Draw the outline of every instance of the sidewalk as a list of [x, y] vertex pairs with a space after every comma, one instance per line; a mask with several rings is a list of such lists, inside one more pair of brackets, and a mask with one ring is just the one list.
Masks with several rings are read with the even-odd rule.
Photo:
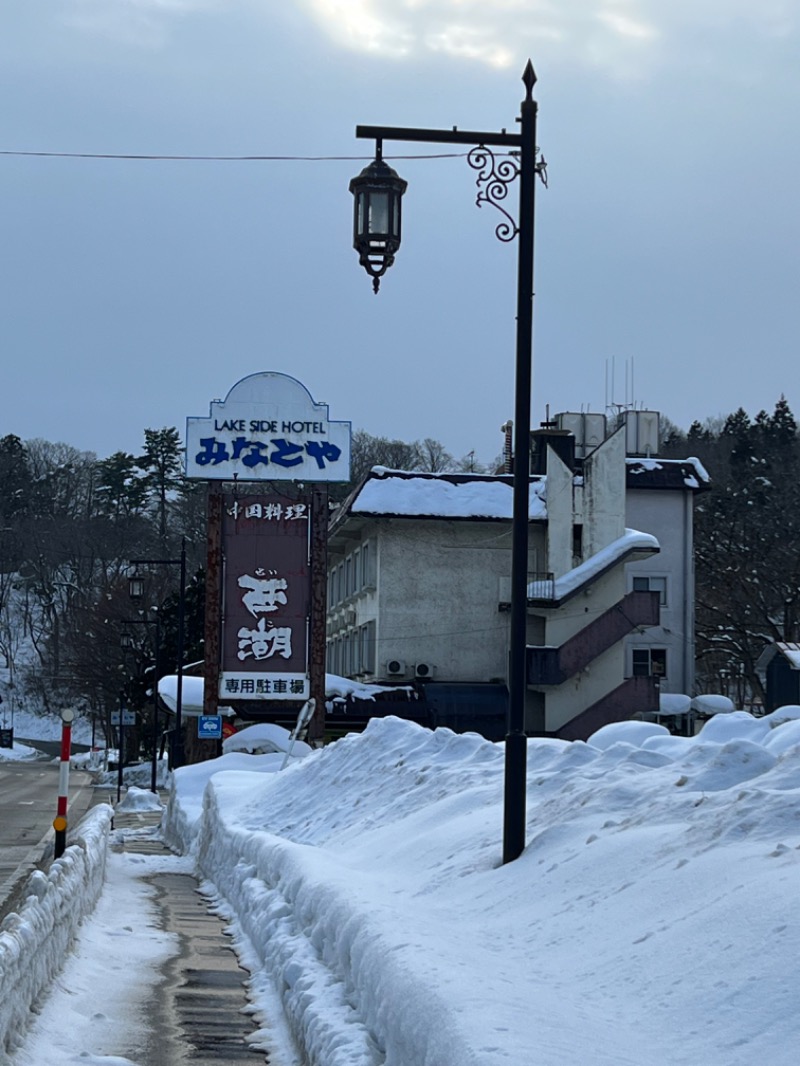
[[240, 968], [221, 920], [200, 894], [190, 859], [172, 854], [157, 837], [160, 812], [119, 812], [115, 813], [107, 866], [107, 880], [94, 914], [84, 922], [69, 958], [21, 1047], [13, 1056], [14, 1066], [64, 1066], [78, 1061], [99, 1066], [208, 1066], [269, 1063], [264, 1052], [247, 1042], [257, 1028], [249, 1011], [245, 987], [248, 973]]

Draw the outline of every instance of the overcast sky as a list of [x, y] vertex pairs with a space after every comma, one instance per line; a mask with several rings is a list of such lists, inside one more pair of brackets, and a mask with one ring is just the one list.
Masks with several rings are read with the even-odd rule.
[[[681, 427], [743, 406], [751, 413], [772, 408], [782, 392], [800, 416], [797, 358], [800, 325], [797, 176], [800, 171], [800, 13], [794, 0], [260, 0], [3, 0], [0, 11], [1, 156], [0, 297], [3, 345], [0, 433], [59, 440], [101, 455], [140, 448], [144, 427], [184, 426], [246, 374], [266, 369], [293, 374], [338, 421], [403, 440], [437, 437], [455, 454], [490, 460], [502, 450], [501, 424], [513, 414], [516, 249], [495, 239], [493, 208], [476, 209], [474, 175], [463, 158], [392, 161], [407, 181], [403, 245], [376, 298], [352, 248], [349, 180], [369, 160], [372, 145], [353, 136], [356, 124], [512, 129], [524, 91], [519, 77], [529, 56], [538, 74], [539, 142], [548, 164], [550, 188], [537, 187], [533, 416], [628, 402], [662, 411]], [[41, 158], [13, 152], [184, 155], [352, 156], [350, 161], [201, 162]], [[437, 151], [435, 146], [386, 144], [386, 157]]]

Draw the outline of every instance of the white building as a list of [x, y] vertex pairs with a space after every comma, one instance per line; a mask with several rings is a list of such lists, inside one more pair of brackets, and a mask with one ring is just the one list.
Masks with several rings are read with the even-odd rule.
[[[510, 586], [512, 477], [457, 474], [417, 474], [376, 468], [334, 515], [329, 536], [328, 671], [369, 681], [505, 682], [507, 673]], [[660, 626], [652, 643], [644, 627], [659, 626], [660, 579], [667, 576], [667, 603], [676, 601], [682, 589], [673, 573], [687, 573], [682, 554], [692, 542], [668, 543], [662, 565], [659, 543], [674, 532], [674, 515], [651, 507], [656, 529], [637, 520], [649, 517], [645, 479], [626, 461], [624, 432], [614, 433], [573, 466], [574, 437], [563, 431], [544, 431], [536, 436], [538, 473], [531, 478], [530, 512], [527, 731], [571, 737], [587, 735], [599, 724], [658, 707], [658, 682], [652, 669], [641, 670], [642, 656], [623, 643], [633, 630], [635, 651], [648, 653], [648, 666], [660, 661], [658, 650], [675, 632], [672, 626]], [[659, 492], [659, 499], [683, 502], [694, 490], [686, 483], [681, 491]], [[634, 500], [626, 485], [635, 480]]]

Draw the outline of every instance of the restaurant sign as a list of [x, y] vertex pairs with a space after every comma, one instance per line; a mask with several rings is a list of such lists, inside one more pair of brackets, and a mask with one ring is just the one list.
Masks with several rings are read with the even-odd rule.
[[209, 418], [188, 417], [186, 436], [186, 475], [188, 479], [256, 481], [345, 482], [350, 478], [351, 423], [330, 421], [327, 405], [315, 403], [305, 386], [290, 376], [274, 372], [262, 372], [245, 377], [232, 387], [224, 401], [211, 401]]
[[311, 596], [309, 554], [310, 498], [287, 498], [280, 495], [226, 495], [223, 499], [222, 538], [223, 568], [223, 619], [219, 697], [225, 700], [305, 700], [310, 697], [309, 666], [309, 624]]

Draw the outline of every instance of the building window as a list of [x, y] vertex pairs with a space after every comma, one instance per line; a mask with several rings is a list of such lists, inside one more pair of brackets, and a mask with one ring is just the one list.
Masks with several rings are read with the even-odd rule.
[[365, 541], [361, 547], [361, 560], [360, 589], [374, 589], [376, 586], [376, 581], [375, 564], [376, 560], [371, 541]]
[[632, 652], [632, 676], [650, 676], [658, 678], [667, 677], [667, 650], [662, 648], [634, 648]]
[[350, 595], [354, 595], [359, 592], [361, 587], [360, 572], [360, 552], [357, 548], [352, 554], [352, 563], [350, 579]]
[[375, 638], [376, 624], [374, 620], [361, 626], [359, 630], [360, 658], [360, 671], [366, 674], [374, 675], [376, 671], [376, 642]]
[[583, 525], [575, 523], [572, 528], [572, 554], [575, 565], [579, 564], [583, 558]]
[[667, 581], [666, 577], [640, 577], [634, 576], [632, 585], [633, 591], [653, 591], [659, 593], [659, 606], [667, 606]]

